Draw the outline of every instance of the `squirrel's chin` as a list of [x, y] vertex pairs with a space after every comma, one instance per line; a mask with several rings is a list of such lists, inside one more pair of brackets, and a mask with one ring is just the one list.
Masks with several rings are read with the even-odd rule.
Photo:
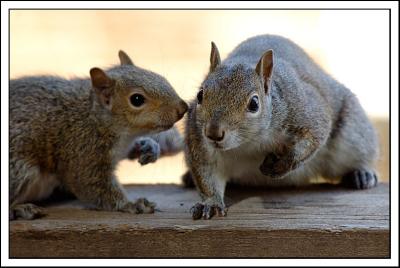
[[165, 125], [159, 126], [156, 128], [160, 131], [165, 131], [171, 129], [173, 126], [173, 124], [169, 125]]
[[172, 128], [174, 124], [168, 124], [164, 125], [155, 125], [154, 127], [154, 125], [148, 128], [146, 128], [146, 131], [150, 133], [156, 133], [168, 130]]
[[215, 150], [224, 151], [228, 151], [236, 148], [240, 145], [235, 146], [231, 146], [227, 145], [214, 142], [215, 143], [211, 143], [211, 145]]

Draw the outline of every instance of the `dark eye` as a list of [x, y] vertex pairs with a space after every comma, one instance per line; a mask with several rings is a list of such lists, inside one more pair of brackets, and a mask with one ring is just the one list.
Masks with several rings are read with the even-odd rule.
[[201, 104], [203, 99], [203, 90], [200, 90], [197, 95], [198, 104]]
[[130, 100], [131, 104], [135, 107], [139, 107], [144, 104], [145, 100], [144, 96], [140, 94], [133, 94], [130, 98]]
[[250, 100], [247, 108], [248, 110], [249, 111], [253, 113], [257, 112], [259, 108], [259, 101], [258, 96], [253, 96]]

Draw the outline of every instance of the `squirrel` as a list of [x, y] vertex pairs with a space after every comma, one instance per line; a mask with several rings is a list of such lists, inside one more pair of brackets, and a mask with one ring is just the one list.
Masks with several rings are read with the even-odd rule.
[[259, 186], [297, 186], [310, 184], [311, 179], [320, 176], [356, 189], [367, 189], [375, 186], [378, 180], [374, 167], [378, 154], [378, 143], [376, 133], [355, 95], [347, 88], [333, 78], [313, 61], [302, 48], [284, 37], [272, 35], [261, 35], [247, 39], [236, 47], [222, 63], [216, 46], [212, 41], [209, 71], [197, 94], [197, 98], [189, 105], [188, 118], [186, 123], [185, 154], [190, 173], [182, 178], [190, 185], [190, 174], [203, 202], [195, 204], [191, 209], [193, 219], [209, 219], [215, 215], [225, 216], [227, 212], [224, 202], [224, 193], [227, 182], [235, 184]]
[[173, 128], [174, 123], [181, 119], [189, 107], [177, 94], [168, 81], [158, 74], [136, 66], [122, 49], [119, 53], [120, 64], [105, 70], [96, 67], [90, 70], [90, 79], [80, 78], [69, 80], [53, 76], [42, 76], [24, 77], [10, 80], [10, 126], [9, 130], [10, 138], [9, 148], [10, 166], [10, 219], [33, 219], [44, 215], [43, 209], [29, 202], [43, 200], [52, 193], [54, 188], [59, 187], [71, 193], [80, 200], [100, 210], [119, 211], [133, 213], [153, 213], [156, 204], [144, 198], [140, 198], [134, 202], [130, 201], [113, 173], [118, 161], [130, 155], [130, 158], [138, 158], [141, 164], [153, 162], [163, 153], [167, 155], [179, 150], [179, 146], [158, 144], [155, 140], [147, 136], [171, 129], [163, 134], [157, 134], [160, 140], [167, 140], [173, 142], [175, 138], [163, 137], [178, 134], [177, 130]]

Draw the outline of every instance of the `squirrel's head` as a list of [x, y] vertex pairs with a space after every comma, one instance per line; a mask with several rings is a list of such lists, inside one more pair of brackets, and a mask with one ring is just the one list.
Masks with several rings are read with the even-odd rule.
[[271, 102], [270, 92], [272, 84], [271, 82], [273, 66], [273, 50], [268, 50], [263, 54], [255, 68], [248, 65], [242, 64], [229, 65], [221, 64], [220, 56], [216, 45], [212, 43], [210, 62], [211, 64], [209, 73], [201, 85], [200, 90], [197, 95], [197, 105], [192, 109], [196, 109], [196, 119], [199, 126], [201, 127], [204, 138], [210, 145], [223, 150], [227, 150], [232, 149], [249, 142], [255, 142], [260, 133], [268, 127], [271, 110], [270, 104]]
[[172, 127], [174, 123], [182, 118], [188, 108], [187, 104], [179, 97], [167, 80], [163, 77], [150, 71], [135, 66], [127, 54], [123, 51], [119, 51], [119, 56], [121, 64], [106, 71], [99, 68], [91, 68], [90, 74], [93, 90], [101, 107], [111, 115], [113, 124], [132, 133], [146, 133], [163, 131]]

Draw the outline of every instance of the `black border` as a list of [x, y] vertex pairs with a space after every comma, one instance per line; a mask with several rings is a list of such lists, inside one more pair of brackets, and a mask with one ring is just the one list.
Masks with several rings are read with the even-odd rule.
[[[392, 225], [391, 216], [391, 8], [8, 8], [8, 76], [9, 84], [11, 79], [10, 76], [10, 37], [11, 33], [10, 28], [10, 19], [11, 11], [18, 10], [18, 11], [25, 10], [43, 10], [47, 11], [54, 10], [87, 11], [123, 11], [127, 10], [152, 11], [185, 11], [189, 10], [196, 11], [234, 11], [271, 10], [292, 10], [299, 11], [312, 10], [316, 11], [323, 10], [353, 10], [361, 11], [368, 10], [381, 11], [385, 10], [389, 11], [389, 256], [380, 258], [370, 257], [352, 257], [354, 258], [340, 257], [333, 258], [327, 257], [259, 257], [255, 258], [249, 257], [237, 257], [233, 258], [223, 257], [154, 257], [95, 257], [95, 258], [79, 257], [10, 257], [10, 232], [9, 230], [8, 239], [9, 259], [350, 259], [391, 259], [391, 229]], [[8, 188], [8, 194], [10, 197], [10, 191]], [[8, 223], [10, 231], [10, 220]], [[125, 267], [123, 266], [114, 266], [117, 267]], [[8, 119], [10, 123], [10, 115]], [[206, 266], [198, 266], [202, 268]], [[357, 268], [361, 266], [353, 266]], [[69, 267], [67, 266], [59, 266], [62, 267]], [[8, 201], [8, 208], [10, 205]]]

